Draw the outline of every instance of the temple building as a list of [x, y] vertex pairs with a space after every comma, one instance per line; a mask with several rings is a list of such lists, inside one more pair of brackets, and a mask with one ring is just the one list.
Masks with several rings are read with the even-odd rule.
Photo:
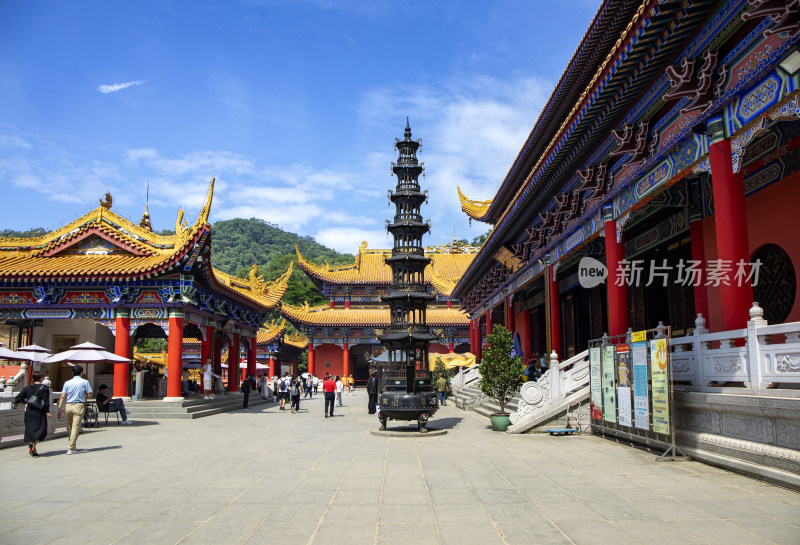
[[[196, 221], [190, 225], [183, 220], [183, 210], [179, 211], [173, 235], [159, 235], [152, 231], [147, 212], [139, 226], [111, 210], [112, 200], [108, 194], [96, 209], [60, 228], [38, 238], [0, 239], [0, 319], [28, 333], [26, 339], [56, 352], [88, 340], [129, 359], [136, 340], [143, 337], [168, 338], [166, 398], [180, 399], [184, 338], [194, 338], [200, 342], [200, 360], [212, 356], [218, 370], [225, 346], [238, 347], [247, 353], [248, 374], [255, 374], [258, 335], [268, 313], [275, 308], [286, 290], [290, 270], [275, 282], [265, 282], [252, 271], [248, 279], [236, 278], [211, 267], [211, 228], [208, 222], [214, 187], [212, 180], [205, 202]], [[123, 397], [129, 394], [131, 371], [130, 364], [103, 365], [90, 363], [87, 370], [90, 381], [97, 383], [106, 380], [113, 382], [113, 395]], [[72, 375], [66, 365], [43, 369], [51, 377], [55, 391]], [[237, 366], [230, 389], [236, 388], [239, 374]]]
[[[565, 358], [585, 350], [589, 339], [656, 327], [660, 321], [672, 327], [674, 336], [691, 333], [699, 313], [712, 332], [745, 328], [752, 301], [759, 301], [770, 324], [800, 320], [797, 286], [800, 263], [797, 204], [800, 199], [800, 19], [797, 1], [745, 0], [688, 0], [684, 2], [604, 0], [586, 33], [504, 179], [489, 200], [472, 200], [459, 190], [463, 211], [472, 219], [492, 225], [494, 229], [452, 293], [470, 315], [472, 351], [479, 353], [487, 330], [499, 322], [519, 333], [526, 362], [552, 349]], [[595, 282], [606, 268], [605, 282]]]
[[[301, 335], [288, 333], [285, 320], [278, 324], [273, 321], [264, 325], [258, 330], [257, 339], [256, 376], [265, 375], [272, 376], [286, 372], [297, 375], [300, 355], [307, 348], [308, 340]], [[157, 397], [157, 393], [148, 396], [148, 392], [163, 390], [167, 384], [162, 383], [168, 359], [168, 351], [156, 352], [140, 351], [133, 347], [134, 371], [147, 370], [152, 372], [144, 377], [148, 384], [144, 389], [146, 397]], [[183, 339], [182, 363], [184, 369], [188, 369], [188, 378], [198, 382], [202, 381], [200, 366], [202, 362], [203, 345], [202, 340], [188, 337]], [[230, 365], [230, 344], [223, 349], [221, 356], [223, 382], [227, 387]], [[247, 367], [248, 348], [240, 344], [239, 360], [241, 369]]]
[[[389, 306], [381, 301], [381, 296], [387, 293], [392, 281], [390, 268], [385, 262], [385, 258], [391, 255], [391, 249], [368, 249], [365, 241], [360, 247], [353, 263], [343, 266], [317, 265], [307, 260], [297, 251], [299, 266], [329, 300], [328, 305], [296, 307], [282, 302], [280, 312], [308, 338], [308, 369], [312, 374], [321, 375], [327, 372], [339, 375], [352, 375], [356, 381], [366, 381], [368, 377], [367, 357], [380, 354], [383, 350], [378, 338], [390, 324]], [[450, 244], [425, 248], [424, 255], [432, 260], [425, 270], [424, 281], [427, 289], [436, 298], [427, 308], [427, 323], [431, 331], [440, 339], [430, 345], [431, 353], [465, 352], [469, 350], [469, 319], [452, 296], [452, 291], [462, 274], [474, 259], [477, 249], [454, 242]]]

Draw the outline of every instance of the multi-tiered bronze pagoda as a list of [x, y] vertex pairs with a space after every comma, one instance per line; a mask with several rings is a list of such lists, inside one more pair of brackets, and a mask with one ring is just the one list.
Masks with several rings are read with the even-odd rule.
[[431, 227], [422, 218], [420, 207], [427, 198], [427, 193], [421, 190], [418, 179], [423, 169], [416, 156], [421, 141], [411, 139], [411, 130], [407, 120], [403, 141], [398, 139], [395, 146], [399, 153], [397, 163], [391, 167], [397, 179], [395, 191], [388, 196], [397, 208], [394, 219], [386, 225], [394, 238], [392, 253], [386, 260], [392, 271], [392, 286], [382, 300], [390, 305], [390, 324], [386, 333], [379, 338], [389, 352], [388, 364], [381, 366], [379, 405], [381, 429], [385, 429], [387, 420], [416, 420], [420, 431], [425, 432], [428, 417], [438, 409], [437, 397], [433, 389], [432, 374], [428, 369], [428, 350], [430, 342], [437, 338], [430, 333], [426, 320], [426, 307], [435, 297], [427, 291], [424, 279], [424, 270], [431, 260], [425, 256], [421, 238]]

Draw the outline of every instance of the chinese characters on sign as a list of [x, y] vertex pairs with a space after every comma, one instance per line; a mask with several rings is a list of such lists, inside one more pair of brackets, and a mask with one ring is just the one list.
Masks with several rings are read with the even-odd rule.
[[629, 356], [628, 345], [616, 345], [617, 369], [619, 384], [617, 391], [618, 409], [619, 416], [618, 421], [620, 425], [631, 427], [631, 399], [630, 376], [630, 370], [628, 366], [628, 358]]
[[761, 260], [750, 263], [740, 259], [735, 265], [731, 260], [720, 259], [708, 260], [706, 268], [702, 268], [703, 262], [699, 260], [680, 260], [676, 266], [670, 266], [665, 258], [659, 265], [657, 261], [651, 261], [647, 267], [643, 260], [619, 260], [615, 282], [616, 286], [638, 286], [646, 280], [645, 286], [656, 284], [666, 288], [672, 275], [674, 284], [697, 287], [702, 285], [714, 287], [734, 285], [741, 286], [747, 284], [757, 286]]

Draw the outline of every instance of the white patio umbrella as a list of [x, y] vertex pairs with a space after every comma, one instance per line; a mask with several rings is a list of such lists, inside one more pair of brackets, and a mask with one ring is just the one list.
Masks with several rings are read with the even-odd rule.
[[17, 349], [17, 353], [27, 361], [31, 363], [33, 371], [40, 371], [42, 362], [51, 354], [50, 350], [32, 343], [31, 345], [24, 346]]
[[7, 360], [15, 360], [19, 361], [20, 360], [25, 361], [26, 358], [22, 357], [21, 355], [14, 351], [8, 349], [4, 347], [4, 343], [0, 342], [0, 359]]
[[71, 365], [82, 363], [129, 363], [131, 360], [106, 351], [101, 346], [88, 342], [70, 347], [67, 351], [52, 355], [42, 361], [46, 363], [57, 362], [65, 362]]

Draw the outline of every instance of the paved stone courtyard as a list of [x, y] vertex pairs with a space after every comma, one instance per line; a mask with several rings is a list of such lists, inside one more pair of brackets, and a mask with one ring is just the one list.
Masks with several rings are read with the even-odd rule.
[[483, 418], [448, 405], [430, 424], [450, 429], [446, 436], [414, 439], [376, 437], [368, 433], [378, 423], [367, 414], [364, 391], [348, 398], [334, 419], [324, 419], [322, 397], [301, 401], [301, 413], [279, 412], [275, 406], [261, 406], [250, 412], [237, 411], [193, 421], [135, 422], [135, 426], [111, 426], [84, 433], [78, 441], [79, 455], [66, 456], [66, 438], [40, 444], [40, 459], [29, 458], [26, 446], [0, 450], [3, 492], [0, 506], [0, 543], [167, 544], [400, 544], [475, 544], [648, 543], [799, 544], [800, 536], [800, 494], [694, 462], [656, 463], [652, 454], [595, 437], [515, 436], [491, 432]]

